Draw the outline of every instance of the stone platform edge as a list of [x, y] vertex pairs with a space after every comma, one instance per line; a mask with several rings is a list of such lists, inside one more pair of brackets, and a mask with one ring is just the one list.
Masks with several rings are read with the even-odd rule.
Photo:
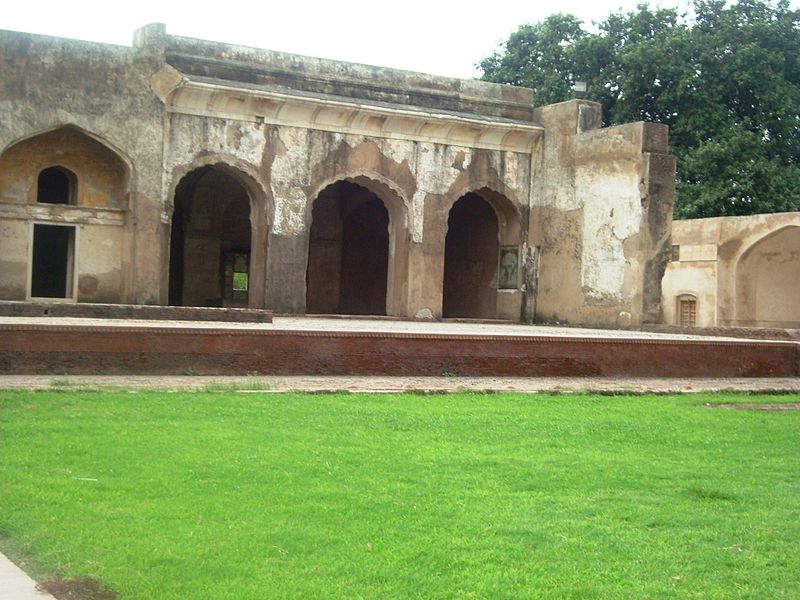
[[283, 336], [325, 338], [375, 338], [497, 342], [508, 341], [534, 343], [563, 343], [576, 342], [592, 344], [617, 345], [662, 345], [666, 346], [683, 345], [752, 347], [796, 347], [800, 352], [800, 343], [792, 340], [729, 339], [725, 340], [711, 337], [696, 339], [668, 339], [628, 337], [583, 336], [542, 334], [526, 335], [463, 333], [438, 333], [383, 331], [356, 331], [338, 330], [332, 331], [308, 329], [268, 329], [209, 327], [195, 328], [178, 326], [98, 324], [85, 325], [77, 324], [11, 323], [0, 323], [0, 331], [84, 332], [118, 334], [123, 333], [131, 334], [136, 333], [188, 336], [206, 335], [213, 336]]
[[17, 317], [56, 317], [110, 319], [160, 320], [175, 321], [211, 321], [245, 323], [272, 323], [274, 313], [270, 310], [243, 308], [208, 307], [189, 307], [149, 305], [55, 302], [46, 302], [0, 301], [0, 316]]
[[729, 327], [684, 327], [677, 325], [651, 324], [644, 324], [639, 329], [645, 332], [679, 335], [690, 335], [716, 337], [732, 337], [749, 339], [795, 341], [800, 342], [800, 329], [790, 328]]

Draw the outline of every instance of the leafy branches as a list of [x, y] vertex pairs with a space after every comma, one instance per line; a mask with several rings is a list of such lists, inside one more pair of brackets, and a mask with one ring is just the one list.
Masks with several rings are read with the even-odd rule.
[[692, 19], [672, 9], [653, 9], [643, 4], [632, 12], [611, 14], [590, 33], [576, 17], [556, 13], [537, 24], [523, 25], [492, 55], [480, 62], [484, 80], [534, 87], [540, 104], [562, 101], [572, 97], [571, 87], [578, 78], [588, 82], [588, 96], [602, 103], [607, 125], [642, 120], [663, 122], [671, 127], [672, 152], [678, 156], [678, 199], [675, 215], [684, 218], [800, 210], [800, 11], [791, 10], [786, 1], [741, 0], [729, 6], [722, 0], [696, 0]]

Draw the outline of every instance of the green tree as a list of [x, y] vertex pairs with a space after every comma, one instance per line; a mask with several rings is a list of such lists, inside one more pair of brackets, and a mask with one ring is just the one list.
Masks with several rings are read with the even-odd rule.
[[523, 25], [503, 44], [503, 49], [484, 59], [479, 65], [484, 72], [484, 80], [535, 88], [538, 102], [543, 105], [561, 101], [568, 97], [575, 80], [577, 64], [575, 55], [579, 42], [587, 36], [580, 19], [570, 15], [554, 14], [540, 23]]
[[577, 78], [589, 82], [589, 97], [602, 103], [607, 125], [642, 120], [663, 122], [671, 127], [671, 151], [678, 156], [678, 196], [675, 217], [685, 218], [800, 210], [800, 11], [790, 10], [786, 1], [741, 0], [727, 7], [723, 0], [696, 0], [691, 20], [673, 9], [652, 9], [642, 4], [633, 12], [611, 14], [590, 33], [575, 16], [554, 15], [537, 24], [523, 26], [492, 55], [479, 63], [485, 80], [529, 86], [537, 90], [537, 103], [546, 104], [571, 98], [571, 86]]

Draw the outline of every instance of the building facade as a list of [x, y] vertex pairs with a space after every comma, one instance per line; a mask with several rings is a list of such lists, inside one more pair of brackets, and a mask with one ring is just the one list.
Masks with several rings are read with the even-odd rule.
[[673, 222], [672, 254], [663, 281], [664, 324], [705, 327], [745, 327], [800, 328], [800, 212], [791, 212], [734, 217], [721, 217]]
[[599, 105], [582, 99], [535, 109], [532, 90], [311, 58], [167, 35], [164, 25], [154, 24], [137, 30], [132, 48], [0, 31], [0, 299], [177, 305], [264, 307], [279, 313], [325, 313], [552, 321], [613, 326], [657, 321], [660, 313], [661, 279], [669, 255], [675, 162], [667, 152], [667, 127], [643, 122], [602, 129]]

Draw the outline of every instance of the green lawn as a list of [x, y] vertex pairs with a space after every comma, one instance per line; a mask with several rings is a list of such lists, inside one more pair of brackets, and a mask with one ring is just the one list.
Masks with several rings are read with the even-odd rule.
[[26, 559], [35, 576], [94, 577], [124, 599], [259, 598], [285, 597], [402, 598], [459, 597], [492, 598], [800, 598], [800, 411], [770, 412], [707, 408], [706, 402], [799, 402], [800, 397], [715, 395], [607, 397], [575, 395], [337, 395], [131, 392], [65, 392], [0, 392], [0, 548], [16, 560]]

